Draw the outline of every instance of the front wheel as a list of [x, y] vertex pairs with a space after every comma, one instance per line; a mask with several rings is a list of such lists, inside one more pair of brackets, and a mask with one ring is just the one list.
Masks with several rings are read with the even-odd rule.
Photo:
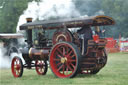
[[65, 42], [61, 42], [57, 44], [52, 48], [50, 55], [50, 59], [49, 57], [50, 61], [49, 59], [51, 69], [52, 71], [57, 77], [64, 78], [71, 77], [69, 78], [76, 76], [79, 70], [80, 66], [80, 61], [81, 57], [80, 52], [76, 46], [72, 43]]
[[21, 77], [23, 73], [23, 64], [21, 58], [17, 57], [14, 57], [12, 61], [11, 66], [12, 73], [14, 77]]
[[47, 72], [48, 67], [47, 62], [48, 61], [38, 60], [35, 62], [35, 68], [38, 75], [45, 75]]

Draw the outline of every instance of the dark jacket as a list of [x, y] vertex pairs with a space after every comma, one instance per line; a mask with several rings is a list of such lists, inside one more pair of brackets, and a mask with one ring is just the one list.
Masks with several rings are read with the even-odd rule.
[[83, 26], [80, 30], [76, 31], [80, 34], [84, 34], [84, 38], [91, 39], [92, 39], [92, 31], [90, 27], [88, 26]]

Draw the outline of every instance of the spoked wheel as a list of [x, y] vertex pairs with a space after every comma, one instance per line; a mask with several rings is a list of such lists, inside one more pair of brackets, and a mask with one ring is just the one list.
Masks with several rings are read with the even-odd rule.
[[78, 49], [74, 44], [65, 42], [61, 42], [57, 44], [56, 44], [51, 51], [49, 60], [51, 69], [52, 71], [57, 77], [64, 78], [71, 77], [69, 78], [76, 76], [77, 72], [78, 73], [80, 66], [79, 68], [80, 64], [80, 60], [81, 56], [79, 51]]
[[18, 57], [14, 57], [12, 61], [11, 66], [12, 73], [14, 77], [21, 77], [23, 73], [23, 65], [22, 60]]
[[47, 61], [39, 60], [38, 59], [35, 63], [35, 68], [38, 75], [45, 75], [47, 71], [48, 68]]

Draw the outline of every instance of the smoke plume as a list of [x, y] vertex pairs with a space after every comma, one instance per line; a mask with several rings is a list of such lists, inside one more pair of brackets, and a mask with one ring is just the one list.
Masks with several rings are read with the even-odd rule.
[[[23, 63], [25, 63], [25, 62], [22, 57], [22, 55], [19, 51], [19, 53], [11, 53], [10, 57], [7, 53], [7, 51], [8, 51], [10, 50], [4, 47], [4, 43], [2, 42], [0, 42], [0, 68], [10, 68], [11, 67], [11, 63], [14, 56], [15, 57], [16, 56], [21, 58]], [[11, 42], [10, 44], [12, 44]]]
[[26, 23], [26, 20], [24, 20], [28, 17], [32, 17], [33, 19], [33, 21], [38, 19], [39, 20], [46, 20], [52, 18], [57, 18], [55, 19], [60, 18], [65, 18], [76, 17], [80, 16], [80, 14], [76, 9], [74, 3], [73, 4], [72, 0], [40, 0], [42, 1], [38, 2], [33, 1], [29, 3], [28, 2], [28, 7], [20, 17], [19, 20], [17, 28], [17, 31], [19, 31], [19, 26], [22, 24]]
[[3, 47], [3, 43], [0, 43], [0, 68], [9, 68], [10, 66], [10, 61], [8, 57], [4, 55], [6, 53], [6, 49], [4, 48]]

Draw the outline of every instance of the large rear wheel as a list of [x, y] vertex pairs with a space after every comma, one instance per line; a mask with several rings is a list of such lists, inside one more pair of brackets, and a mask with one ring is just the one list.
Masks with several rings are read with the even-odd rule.
[[23, 65], [22, 60], [18, 57], [14, 57], [12, 61], [11, 66], [12, 73], [14, 77], [21, 77], [23, 73]]
[[65, 42], [61, 42], [57, 44], [52, 48], [50, 55], [50, 59], [49, 57], [50, 61], [49, 59], [51, 69], [52, 71], [57, 77], [64, 78], [71, 77], [69, 78], [76, 76], [77, 72], [78, 73], [80, 66], [80, 60], [81, 56], [79, 51], [78, 49], [74, 44]]

